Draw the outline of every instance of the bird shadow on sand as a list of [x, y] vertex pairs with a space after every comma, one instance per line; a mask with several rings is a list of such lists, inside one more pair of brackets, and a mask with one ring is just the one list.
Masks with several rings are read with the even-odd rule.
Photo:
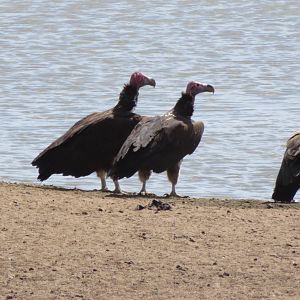
[[58, 186], [52, 185], [27, 185], [33, 187], [34, 187], [45, 190], [57, 191], [66, 192], [74, 192], [91, 193], [100, 193], [104, 195], [112, 193], [113, 192], [106, 191], [108, 192], [104, 192], [96, 189], [90, 190], [85, 190], [81, 189], [74, 187], [76, 188], [66, 188]]
[[190, 197], [188, 196], [174, 196], [167, 194], [161, 196], [157, 195], [154, 193], [150, 193], [144, 194], [127, 192], [125, 193], [119, 194], [111, 192], [104, 197], [122, 198], [146, 198], [144, 199], [154, 198], [154, 197], [158, 199], [172, 199], [170, 198], [179, 199], [190, 199]]
[[150, 198], [167, 199], [171, 198], [178, 199], [193, 199], [188, 196], [174, 196], [167, 194], [165, 194], [160, 196], [154, 193], [150, 193], [144, 194], [133, 192], [116, 193], [113, 191], [102, 191], [98, 189], [88, 190], [86, 190], [78, 188], [67, 188], [53, 185], [49, 185], [27, 184], [22, 184], [25, 186], [38, 188], [39, 189], [56, 191], [69, 192], [73, 192], [75, 191], [85, 193], [98, 193], [104, 196], [104, 197], [117, 198], [143, 198], [147, 199]]

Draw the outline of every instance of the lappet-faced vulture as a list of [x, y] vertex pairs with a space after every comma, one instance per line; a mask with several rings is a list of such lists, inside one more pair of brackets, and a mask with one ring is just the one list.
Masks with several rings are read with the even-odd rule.
[[284, 202], [288, 203], [292, 202], [295, 195], [300, 187], [300, 131], [297, 131], [287, 142], [286, 149], [279, 172], [277, 177], [275, 186], [274, 191], [272, 197], [275, 201], [280, 202]]
[[[47, 179], [53, 174], [61, 174], [65, 176], [70, 175], [76, 177], [86, 176], [96, 171], [101, 181], [101, 191], [107, 191], [106, 176], [112, 165], [114, 158], [122, 145], [135, 126], [143, 118], [133, 112], [138, 100], [139, 89], [146, 85], [155, 86], [155, 80], [149, 78], [140, 72], [136, 72], [131, 75], [129, 83], [125, 85], [119, 96], [119, 100], [116, 106], [104, 112], [96, 112], [87, 116], [76, 123], [63, 135], [52, 143], [33, 160], [32, 165], [40, 169], [38, 179], [42, 181]], [[115, 187], [115, 192], [121, 192], [118, 181], [114, 179]]]
[[137, 124], [121, 148], [115, 159], [114, 165], [109, 173], [114, 180], [126, 177], [131, 177], [135, 172], [139, 171], [139, 177], [143, 184], [141, 193], [146, 193], [146, 182], [149, 178], [152, 171], [158, 173], [167, 171], [168, 178], [172, 185], [172, 189], [170, 195], [177, 196], [175, 189], [178, 179], [181, 161], [187, 154], [192, 154], [200, 142], [204, 129], [204, 125], [202, 121], [194, 122], [191, 118], [193, 114], [195, 97], [198, 93], [207, 92], [214, 92], [214, 88], [210, 85], [200, 83], [192, 81], [187, 84], [186, 92], [183, 92], [181, 97], [170, 111], [161, 116], [144, 118], [141, 122]]

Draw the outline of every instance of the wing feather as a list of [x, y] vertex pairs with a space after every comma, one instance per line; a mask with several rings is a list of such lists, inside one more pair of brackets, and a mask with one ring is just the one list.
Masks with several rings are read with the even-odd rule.
[[156, 117], [144, 117], [135, 127], [122, 146], [114, 161], [116, 162], [125, 157], [131, 147], [132, 147], [134, 152], [137, 152], [139, 149], [144, 148], [154, 139], [156, 135], [163, 126], [163, 119], [160, 115]]
[[287, 142], [286, 149], [285, 158], [289, 160], [293, 160], [298, 156], [300, 155], [300, 132], [296, 132]]
[[112, 165], [113, 160], [115, 156], [135, 125], [142, 119], [139, 115], [132, 114], [129, 118], [127, 114], [115, 115], [108, 112], [104, 113], [94, 113], [79, 121], [62, 136], [55, 141], [37, 156], [32, 163], [39, 168], [39, 179], [44, 180], [48, 178], [53, 174], [71, 175], [77, 177], [86, 176], [100, 169], [109, 170]]
[[73, 125], [67, 132], [57, 139], [47, 147], [33, 160], [32, 165], [35, 165], [39, 158], [41, 158], [44, 154], [50, 150], [62, 145], [62, 144], [66, 143], [71, 140], [74, 136], [79, 134], [84, 130], [106, 119], [110, 115], [111, 111], [106, 111], [104, 112], [96, 112], [89, 115], [80, 120]]
[[193, 123], [189, 120], [176, 118], [172, 116], [165, 115], [146, 119], [137, 124], [121, 148], [115, 159], [110, 175], [120, 178], [132, 176], [137, 170], [152, 170], [157, 173], [163, 172], [170, 166], [175, 164], [188, 154], [192, 154], [200, 142], [204, 128], [204, 124], [200, 122]]
[[287, 144], [286, 149], [282, 163], [281, 169], [281, 173], [284, 175], [280, 177], [284, 185], [285, 184], [289, 184], [300, 178], [300, 132], [296, 132], [287, 142]]
[[291, 202], [294, 196], [298, 190], [300, 186], [300, 131], [297, 131], [287, 142], [286, 149], [276, 180], [274, 191], [272, 197], [275, 201], [286, 202]]

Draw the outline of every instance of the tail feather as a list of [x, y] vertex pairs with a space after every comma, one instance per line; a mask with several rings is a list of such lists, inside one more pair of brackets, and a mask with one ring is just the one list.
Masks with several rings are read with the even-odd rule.
[[108, 176], [115, 178], [121, 179], [125, 177], [129, 178], [130, 177], [134, 175], [139, 169], [140, 165], [140, 157], [138, 153], [134, 153], [131, 148], [127, 153], [127, 154], [124, 159], [121, 159], [115, 163], [111, 169], [108, 173]]
[[40, 168], [39, 172], [39, 176], [37, 178], [38, 180], [43, 181], [48, 179], [53, 173], [45, 171], [42, 171]]
[[51, 175], [56, 174], [61, 174], [65, 176], [70, 175], [76, 177], [86, 176], [90, 174], [95, 170], [95, 166], [91, 162], [88, 155], [85, 156], [83, 155], [75, 149], [66, 149], [54, 148], [56, 149], [51, 149], [43, 154], [42, 156], [38, 156], [34, 161], [33, 159], [32, 165], [37, 167], [39, 170], [39, 174], [38, 179], [42, 181], [48, 179]]

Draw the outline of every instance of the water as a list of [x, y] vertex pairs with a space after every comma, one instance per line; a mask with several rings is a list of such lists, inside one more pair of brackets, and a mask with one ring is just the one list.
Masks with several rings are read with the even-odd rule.
[[[270, 0], [260, 1], [149, 1], [45, 1], [39, 0], [5, 1], [0, 2], [0, 125], [0, 180], [36, 183], [37, 170], [30, 165], [33, 158], [51, 142], [62, 134], [75, 122], [89, 113], [110, 108], [115, 104], [119, 93], [133, 71], [139, 70], [156, 79], [157, 89], [146, 87], [141, 90], [137, 112], [146, 115], [161, 114], [172, 107], [189, 80], [196, 80], [209, 83], [216, 88], [215, 95], [202, 94], [197, 97], [194, 118], [203, 120], [205, 124], [204, 138], [194, 154], [185, 158], [177, 190], [179, 194], [203, 197], [221, 197], [269, 199], [271, 194], [288, 137], [299, 128], [300, 70], [299, 66], [300, 48], [300, 4], [299, 0], [275, 1]], [[56, 175], [45, 183], [87, 189], [99, 188], [99, 180], [93, 175], [78, 179]], [[153, 175], [147, 189], [162, 194], [171, 190], [165, 174]], [[120, 181], [124, 190], [137, 191], [140, 187], [137, 177]]]

